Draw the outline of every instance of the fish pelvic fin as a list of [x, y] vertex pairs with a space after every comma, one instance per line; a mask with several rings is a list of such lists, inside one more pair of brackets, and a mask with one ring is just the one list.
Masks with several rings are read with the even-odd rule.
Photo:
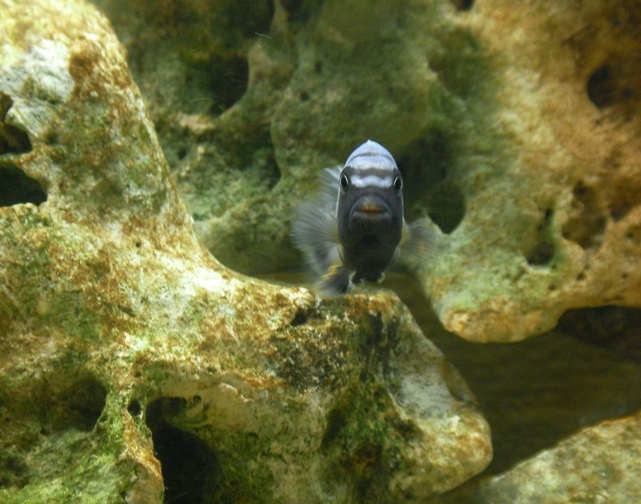
[[350, 271], [346, 268], [344, 266], [341, 261], [335, 261], [330, 266], [317, 285], [318, 290], [324, 297], [336, 297], [345, 294], [349, 289], [351, 285], [350, 278]]

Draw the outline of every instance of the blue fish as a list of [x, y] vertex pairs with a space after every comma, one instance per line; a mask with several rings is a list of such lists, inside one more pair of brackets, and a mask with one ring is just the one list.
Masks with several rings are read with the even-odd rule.
[[436, 234], [423, 219], [409, 225], [405, 222], [403, 203], [403, 178], [390, 152], [377, 142], [368, 140], [352, 152], [344, 166], [325, 169], [322, 175], [323, 188], [316, 200], [303, 203], [293, 225], [291, 235], [293, 244], [302, 251], [310, 267], [321, 278], [317, 285], [322, 294], [332, 296], [346, 293], [352, 285], [362, 282], [379, 282], [383, 280], [385, 271], [400, 260], [406, 265], [422, 263], [432, 255]]

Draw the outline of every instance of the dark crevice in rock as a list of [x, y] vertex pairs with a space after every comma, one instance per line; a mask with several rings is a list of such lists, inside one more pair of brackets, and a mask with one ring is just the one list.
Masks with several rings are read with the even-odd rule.
[[536, 241], [533, 247], [525, 254], [528, 264], [536, 266], [544, 266], [549, 264], [553, 259], [555, 255], [555, 244], [552, 229], [553, 217], [554, 213], [552, 208], [548, 208], [544, 213], [543, 217], [537, 229], [537, 234]]
[[169, 424], [165, 417], [169, 410], [175, 410], [180, 408], [185, 400], [173, 398], [161, 398], [149, 404], [146, 410], [146, 423], [152, 433], [155, 454], [161, 464], [162, 473], [165, 489], [164, 502], [174, 504], [195, 504], [217, 502], [227, 502], [227, 500], [215, 500], [216, 496], [220, 496], [219, 486], [220, 474], [220, 468], [215, 454], [205, 443], [192, 434], [188, 433]]
[[632, 211], [641, 204], [641, 180], [632, 173], [620, 172], [616, 171], [616, 160], [614, 160], [615, 168], [614, 173], [608, 175], [608, 182], [605, 188], [608, 194], [607, 199], [607, 212], [610, 218], [615, 222], [622, 220]]
[[457, 228], [464, 218], [466, 209], [464, 194], [458, 186], [451, 182], [440, 184], [428, 194], [428, 214], [430, 218], [441, 230], [444, 234], [450, 234]]
[[301, 309], [299, 309], [290, 323], [291, 326], [294, 327], [306, 324], [308, 319], [308, 314], [305, 310]]
[[638, 111], [638, 103], [640, 96], [638, 92], [641, 81], [639, 59], [637, 55], [629, 53], [629, 49], [623, 49], [609, 56], [608, 60], [593, 72], [587, 82], [586, 91], [591, 102], [600, 109], [616, 107], [619, 114], [626, 119], [633, 117]]
[[10, 451], [2, 449], [0, 452], [0, 488], [22, 488], [29, 483], [30, 476], [29, 468], [23, 457]]
[[288, 21], [295, 25], [303, 25], [307, 23], [314, 14], [320, 11], [323, 1], [324, 0], [281, 0], [281, 4], [288, 14]]
[[604, 108], [610, 106], [614, 103], [616, 90], [614, 84], [611, 70], [609, 64], [604, 64], [595, 71], [590, 77], [587, 84], [587, 90], [588, 96], [592, 103], [599, 108]]
[[338, 437], [345, 426], [346, 422], [345, 413], [342, 408], [336, 408], [329, 412], [327, 420], [327, 427], [321, 443], [321, 450], [325, 450], [330, 448]]
[[26, 203], [31, 203], [35, 205], [39, 205], [47, 200], [47, 195], [39, 183], [29, 177], [21, 170], [14, 166], [10, 165], [8, 166], [0, 166], [0, 207]]
[[[184, 95], [193, 97], [185, 102], [182, 111], [188, 113], [201, 113], [207, 111], [212, 115], [218, 115], [230, 108], [244, 95], [248, 88], [249, 72], [249, 66], [244, 50], [229, 49], [218, 54], [213, 54], [196, 61], [191, 61], [186, 65], [184, 86], [181, 91]], [[158, 125], [162, 130], [163, 125], [161, 121]]]
[[569, 310], [559, 320], [558, 329], [571, 335], [580, 340], [612, 351], [623, 358], [632, 360], [636, 362], [641, 362], [641, 310], [617, 306], [604, 306], [593, 308], [585, 308]]
[[10, 96], [0, 92], [0, 155], [10, 153], [19, 154], [31, 151], [32, 147], [27, 133], [14, 126], [10, 125], [5, 122], [7, 113], [14, 103]]
[[436, 225], [445, 233], [451, 233], [458, 227], [465, 215], [465, 199], [462, 192], [448, 174], [447, 167], [451, 165], [453, 157], [449, 143], [445, 135], [435, 130], [427, 134], [409, 145], [398, 159], [398, 164], [404, 179], [404, 195], [407, 220], [411, 221], [421, 216], [419, 208], [427, 207], [429, 216]]
[[474, 4], [474, 0], [450, 0], [451, 2], [455, 7], [458, 11], [466, 11], [470, 10], [473, 6]]
[[584, 249], [598, 249], [603, 241], [605, 229], [607, 225], [607, 220], [600, 208], [596, 191], [579, 181], [573, 189], [573, 199], [570, 217], [563, 227], [562, 232], [563, 237], [578, 244]]
[[140, 415], [142, 411], [142, 406], [140, 402], [138, 400], [134, 399], [128, 404], [127, 409], [129, 413], [132, 417], [136, 417]]
[[215, 114], [220, 113], [230, 108], [244, 95], [247, 90], [249, 77], [249, 67], [245, 55], [233, 54], [215, 58], [210, 62], [206, 71], [207, 81], [206, 86], [209, 90], [214, 101], [211, 112]]
[[96, 379], [92, 377], [84, 377], [65, 388], [45, 413], [48, 418], [51, 429], [55, 432], [73, 428], [82, 431], [91, 431], [97, 423], [105, 407], [107, 394], [106, 388]]

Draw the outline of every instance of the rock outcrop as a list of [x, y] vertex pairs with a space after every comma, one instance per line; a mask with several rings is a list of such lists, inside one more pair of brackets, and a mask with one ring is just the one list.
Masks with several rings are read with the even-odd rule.
[[220, 265], [195, 237], [189, 217], [172, 182], [153, 128], [109, 22], [93, 6], [81, 1], [1, 1], [0, 6], [0, 371], [0, 501], [5, 502], [163, 502], [212, 502], [422, 502], [427, 496], [447, 491], [483, 469], [492, 457], [488, 427], [460, 376], [420, 331], [409, 312], [393, 294], [374, 291], [336, 300], [320, 300], [306, 288], [277, 286], [244, 277]]

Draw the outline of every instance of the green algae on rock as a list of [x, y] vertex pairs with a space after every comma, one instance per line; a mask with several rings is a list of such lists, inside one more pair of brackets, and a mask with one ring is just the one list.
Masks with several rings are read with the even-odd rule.
[[221, 266], [196, 239], [189, 217], [173, 185], [153, 129], [108, 20], [83, 1], [38, 1], [29, 3], [0, 0], [0, 103], [4, 106], [0, 166], [0, 180], [10, 181], [17, 172], [41, 191], [36, 198], [22, 191], [16, 199], [9, 184], [0, 186], [0, 248], [0, 412], [3, 422], [0, 453], [0, 501], [9, 502], [159, 503], [177, 498], [206, 503], [224, 499], [257, 502], [418, 502], [454, 487], [485, 468], [491, 457], [489, 430], [464, 383], [417, 327], [408, 310], [392, 294], [367, 292], [333, 301], [319, 300], [308, 289], [277, 286], [243, 277]]

